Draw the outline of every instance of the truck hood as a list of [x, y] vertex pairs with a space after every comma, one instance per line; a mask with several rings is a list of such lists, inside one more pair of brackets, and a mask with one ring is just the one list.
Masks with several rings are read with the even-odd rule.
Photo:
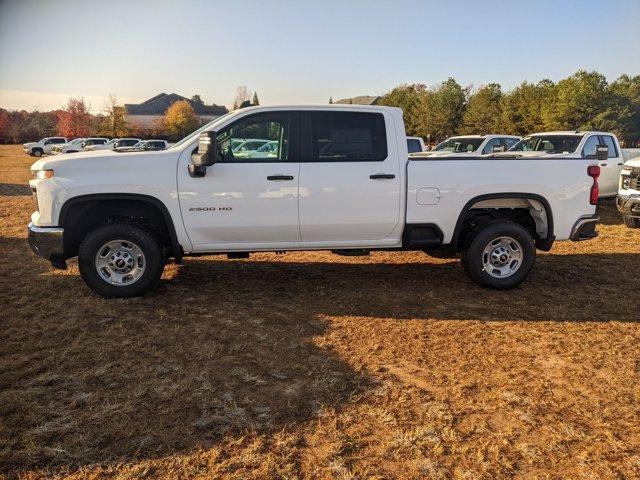
[[110, 150], [98, 150], [96, 151], [83, 151], [71, 154], [60, 154], [53, 157], [42, 158], [31, 165], [31, 170], [53, 169], [57, 178], [65, 178], [72, 179], [78, 175], [99, 175], [103, 173], [113, 174], [123, 172], [134, 174], [137, 168], [145, 169], [151, 166], [159, 166], [169, 157], [177, 159], [176, 152], [162, 151], [155, 151], [116, 153]]
[[24, 148], [25, 147], [29, 147], [34, 146], [38, 144], [38, 142], [26, 142], [28, 143], [23, 143]]
[[624, 165], [630, 167], [640, 167], [640, 157], [635, 157], [625, 162]]

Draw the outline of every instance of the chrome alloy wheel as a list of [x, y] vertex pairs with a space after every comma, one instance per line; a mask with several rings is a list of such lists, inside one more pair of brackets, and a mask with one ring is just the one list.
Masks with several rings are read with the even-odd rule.
[[482, 259], [484, 271], [495, 278], [506, 278], [516, 273], [522, 265], [523, 257], [523, 251], [519, 242], [510, 237], [498, 237], [489, 242], [484, 250]]
[[146, 266], [146, 262], [144, 254], [140, 248], [133, 242], [126, 240], [114, 240], [106, 243], [98, 250], [95, 259], [95, 268], [101, 278], [108, 283], [117, 286], [124, 286], [133, 284], [141, 278], [144, 273]]

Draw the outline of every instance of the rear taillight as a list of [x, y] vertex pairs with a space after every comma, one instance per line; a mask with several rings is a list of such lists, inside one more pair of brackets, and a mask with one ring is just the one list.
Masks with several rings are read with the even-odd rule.
[[599, 195], [599, 191], [598, 178], [600, 175], [600, 166], [589, 166], [587, 170], [588, 175], [593, 178], [593, 183], [591, 187], [590, 194], [590, 204], [596, 206]]

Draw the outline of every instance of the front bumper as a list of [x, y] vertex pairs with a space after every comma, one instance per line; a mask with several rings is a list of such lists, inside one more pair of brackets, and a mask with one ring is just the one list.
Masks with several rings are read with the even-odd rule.
[[63, 237], [64, 229], [55, 227], [36, 227], [33, 223], [29, 223], [28, 228], [28, 242], [33, 252], [51, 262], [54, 267], [63, 269], [67, 268], [64, 256]]
[[618, 194], [616, 201], [616, 205], [618, 210], [622, 215], [625, 225], [631, 228], [640, 228], [640, 195], [636, 194], [626, 195]]
[[575, 241], [581, 241], [588, 240], [594, 238], [598, 236], [598, 232], [596, 230], [596, 225], [600, 218], [595, 215], [588, 215], [580, 218], [574, 225], [571, 231], [570, 240]]

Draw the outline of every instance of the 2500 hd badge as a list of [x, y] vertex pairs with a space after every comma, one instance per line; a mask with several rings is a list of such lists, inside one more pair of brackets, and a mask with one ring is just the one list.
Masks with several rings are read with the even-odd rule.
[[233, 207], [193, 207], [189, 208], [189, 210], [190, 211], [200, 212], [201, 211], [231, 211]]

